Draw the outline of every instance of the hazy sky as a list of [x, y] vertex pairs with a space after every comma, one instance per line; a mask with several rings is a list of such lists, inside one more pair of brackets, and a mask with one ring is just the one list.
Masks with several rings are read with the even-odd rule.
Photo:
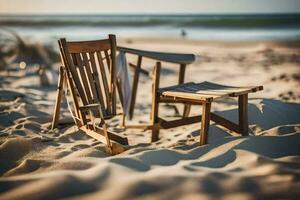
[[63, 13], [67, 14], [82, 13], [129, 13], [206, 13], [258, 13], [274, 13], [296, 12], [300, 13], [300, 0], [0, 0], [0, 13], [39, 13], [43, 14], [54, 13]]

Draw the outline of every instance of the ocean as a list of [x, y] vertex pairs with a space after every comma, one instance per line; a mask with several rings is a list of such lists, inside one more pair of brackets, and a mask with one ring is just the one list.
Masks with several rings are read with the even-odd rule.
[[282, 14], [230, 15], [202, 15], [193, 15], [0, 15], [0, 28], [6, 28], [14, 30], [22, 36], [43, 40], [55, 40], [62, 37], [74, 39], [95, 39], [103, 37], [109, 33], [115, 34], [119, 37], [146, 37], [183, 38], [213, 41], [295, 41], [300, 40], [300, 14]]

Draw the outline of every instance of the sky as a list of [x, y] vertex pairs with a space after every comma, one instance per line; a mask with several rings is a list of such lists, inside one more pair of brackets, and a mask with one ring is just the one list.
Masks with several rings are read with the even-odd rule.
[[171, 14], [182, 13], [196, 13], [200, 14], [213, 13], [279, 13], [300, 13], [300, 0], [0, 0], [0, 14], [85, 14], [110, 14], [108, 13], [117, 14], [140, 14], [151, 13], [158, 14], [167, 13]]

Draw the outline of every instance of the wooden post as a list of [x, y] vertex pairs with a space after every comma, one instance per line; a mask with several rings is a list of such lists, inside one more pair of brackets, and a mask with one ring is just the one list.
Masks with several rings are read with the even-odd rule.
[[131, 100], [129, 110], [129, 119], [132, 119], [134, 114], [134, 108], [136, 100], [136, 96], [138, 87], [139, 76], [140, 74], [140, 70], [142, 62], [142, 56], [138, 56], [138, 59], [136, 67], [134, 73], [133, 83], [132, 87]]
[[[79, 111], [79, 105], [74, 85], [75, 80], [74, 78], [72, 82], [72, 78], [70, 68], [68, 68], [70, 63], [71, 63], [71, 59], [67, 48], [67, 43], [65, 38], [58, 40], [58, 42], [60, 50], [60, 56], [64, 67], [65, 73], [64, 73], [66, 81], [68, 85], [68, 88], [72, 97], [75, 109], [75, 117], [80, 118], [81, 116], [80, 112]], [[76, 119], [75, 122], [78, 126], [79, 124], [77, 120]], [[80, 90], [79, 88], [78, 91]], [[78, 80], [77, 78], [76, 80]], [[86, 103], [85, 101], [84, 103]]]
[[157, 62], [155, 67], [154, 70], [153, 82], [152, 91], [152, 103], [151, 118], [153, 127], [152, 128], [152, 135], [151, 142], [154, 142], [158, 140], [159, 138], [159, 127], [160, 129], [158, 122], [159, 122], [158, 119], [159, 99], [158, 92], [160, 79], [160, 75], [161, 63], [159, 62]]
[[57, 92], [55, 107], [54, 112], [52, 123], [52, 129], [56, 128], [59, 120], [59, 116], [61, 105], [61, 101], [63, 94], [63, 86], [65, 78], [65, 74], [64, 70], [62, 66], [60, 66], [59, 71], [59, 78]]
[[110, 33], [109, 38], [111, 42], [111, 58], [110, 75], [110, 91], [112, 107], [112, 114], [115, 115], [116, 115], [116, 85], [115, 74], [116, 56], [116, 47], [117, 49], [116, 42], [116, 36]]
[[189, 115], [191, 109], [191, 105], [189, 104], [184, 104], [183, 117], [183, 118], [187, 118]]
[[185, 73], [186, 65], [184, 64], [180, 64], [179, 76], [178, 83], [180, 84], [184, 83]]
[[209, 102], [205, 102], [204, 104], [203, 102], [202, 109], [201, 125], [200, 136], [200, 145], [208, 144], [207, 143], [207, 136], [209, 128], [210, 116], [211, 103]]
[[[179, 76], [178, 83], [178, 84], [182, 84], [184, 83], [185, 73], [186, 68], [186, 64], [180, 64]], [[183, 117], [184, 118], [188, 117], [188, 116], [190, 112], [191, 105], [187, 104], [184, 104]]]
[[238, 97], [238, 103], [239, 119], [239, 123], [240, 131], [241, 135], [246, 136], [250, 135], [249, 134], [248, 129], [248, 94], [243, 94]]

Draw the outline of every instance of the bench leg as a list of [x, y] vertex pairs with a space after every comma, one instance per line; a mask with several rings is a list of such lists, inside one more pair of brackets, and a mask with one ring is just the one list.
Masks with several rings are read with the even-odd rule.
[[205, 102], [207, 103], [203, 103], [202, 108], [201, 126], [200, 135], [200, 145], [205, 145], [207, 142], [207, 136], [209, 128], [210, 116], [211, 103]]
[[248, 129], [248, 94], [243, 94], [245, 95], [241, 95], [238, 97], [238, 101], [239, 119], [239, 126], [241, 135], [246, 136], [250, 135], [249, 134]]

